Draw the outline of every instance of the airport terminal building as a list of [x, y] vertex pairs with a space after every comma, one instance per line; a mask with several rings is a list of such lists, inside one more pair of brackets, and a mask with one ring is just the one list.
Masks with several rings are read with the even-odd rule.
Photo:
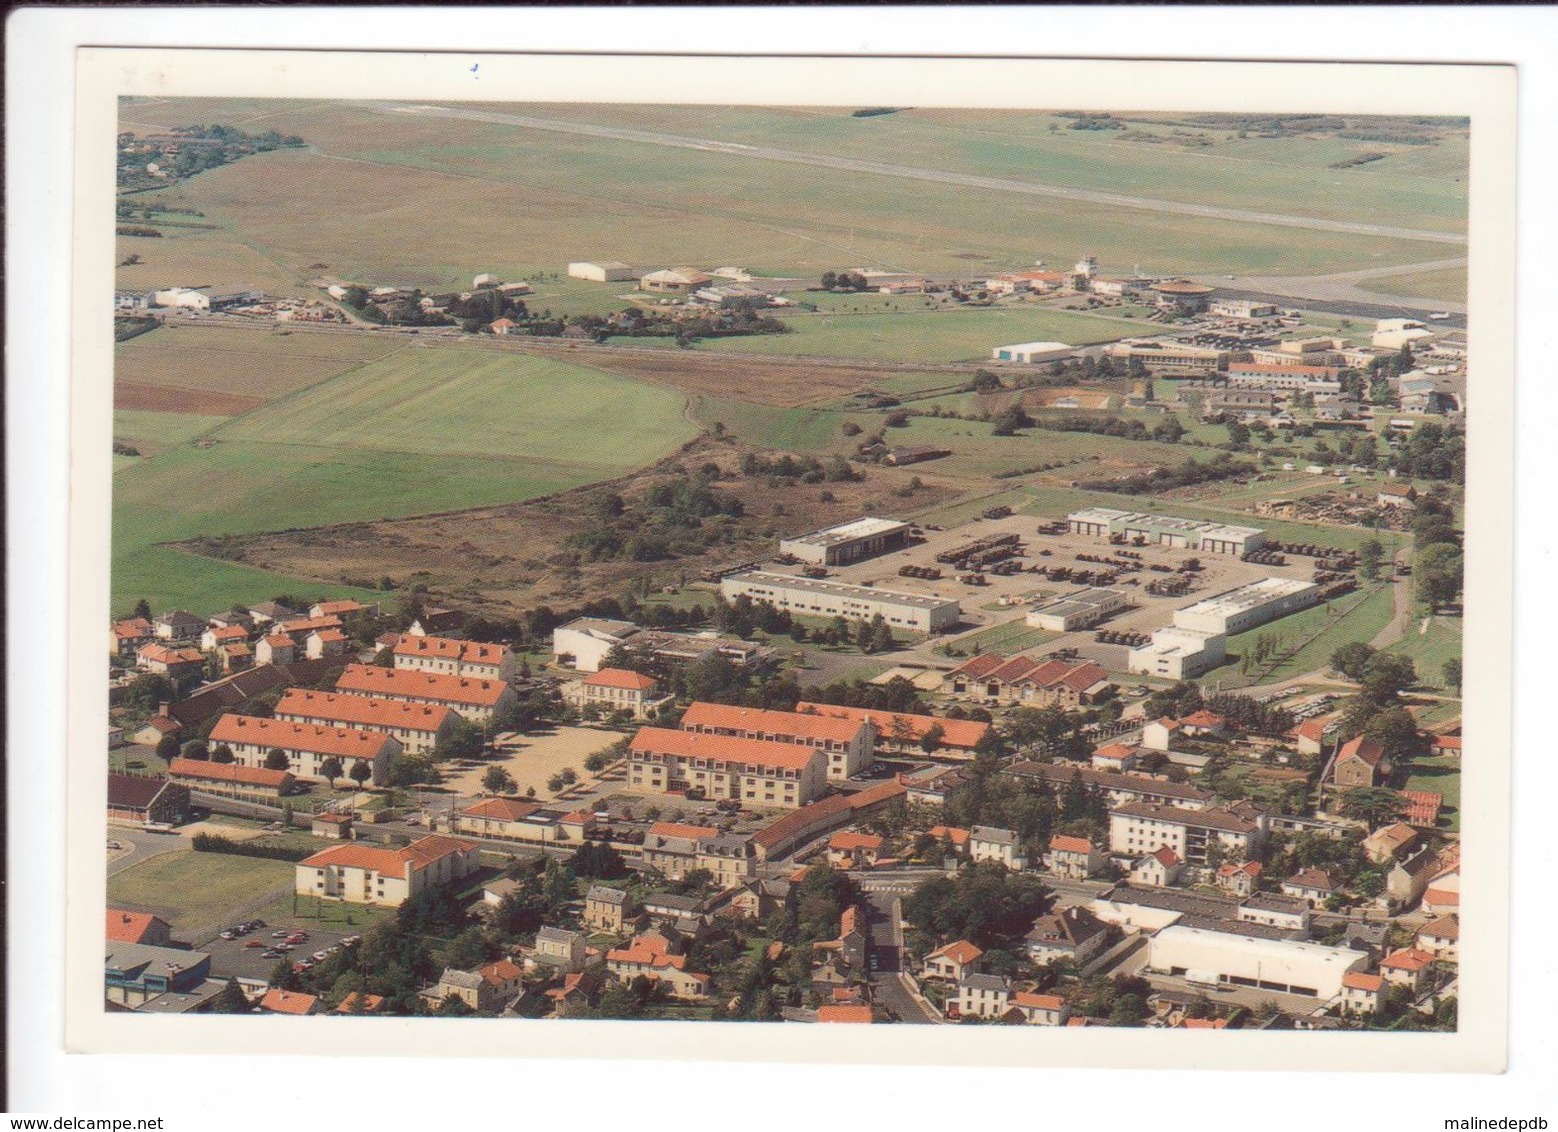
[[779, 551], [807, 564], [822, 566], [842, 566], [903, 548], [907, 544], [911, 525], [905, 522], [881, 518], [865, 517], [848, 523], [780, 540]]
[[1103, 537], [1122, 535], [1129, 541], [1139, 537], [1149, 544], [1239, 556], [1259, 548], [1265, 544], [1265, 532], [1257, 528], [1229, 525], [1207, 521], [1097, 507], [1076, 511], [1066, 517], [1071, 533]]

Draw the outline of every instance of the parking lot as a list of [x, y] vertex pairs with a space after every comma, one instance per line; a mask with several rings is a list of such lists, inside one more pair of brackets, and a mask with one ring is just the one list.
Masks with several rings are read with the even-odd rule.
[[[300, 961], [339, 943], [342, 939], [354, 934], [361, 934], [361, 929], [343, 930], [320, 930], [308, 926], [310, 921], [301, 918], [283, 923], [271, 922], [245, 936], [232, 940], [215, 939], [199, 948], [210, 953], [213, 975], [217, 977], [235, 975], [241, 978], [267, 979], [283, 956], [294, 961]], [[266, 957], [267, 948], [284, 941], [272, 937], [273, 932], [287, 930], [295, 926], [308, 934], [308, 939], [281, 955]], [[263, 947], [249, 946], [261, 942]]]

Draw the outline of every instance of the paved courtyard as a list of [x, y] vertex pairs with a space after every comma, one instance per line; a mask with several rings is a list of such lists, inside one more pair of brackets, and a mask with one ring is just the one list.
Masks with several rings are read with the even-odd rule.
[[[595, 777], [584, 770], [584, 760], [588, 755], [608, 747], [622, 736], [617, 732], [581, 727], [559, 726], [547, 734], [522, 736], [501, 744], [498, 756], [485, 760], [478, 766], [457, 772], [444, 783], [461, 795], [473, 795], [484, 791], [480, 781], [490, 766], [503, 766], [514, 778], [521, 796], [531, 787], [535, 788], [537, 800], [550, 801], [555, 797], [547, 788], [547, 780], [569, 766], [579, 775], [580, 784], [592, 785]], [[577, 786], [569, 794], [569, 800], [575, 801], [584, 796]]]

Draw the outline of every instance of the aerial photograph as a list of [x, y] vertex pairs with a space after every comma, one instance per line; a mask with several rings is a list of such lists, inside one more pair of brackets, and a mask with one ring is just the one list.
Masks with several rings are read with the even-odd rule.
[[1470, 120], [1446, 116], [1101, 110], [1060, 88], [1030, 95], [1053, 109], [122, 97], [117, 110], [112, 472], [103, 1010], [130, 1013], [630, 1020], [1444, 1033], [1457, 1030]]

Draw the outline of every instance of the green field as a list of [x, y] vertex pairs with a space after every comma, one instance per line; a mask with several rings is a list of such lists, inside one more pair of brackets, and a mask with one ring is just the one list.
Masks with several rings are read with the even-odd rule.
[[[658, 387], [534, 357], [480, 350], [411, 349], [288, 396], [221, 426], [211, 447], [178, 446], [115, 474], [113, 601], [116, 610], [144, 596], [156, 606], [175, 605], [216, 608], [300, 588], [310, 593], [362, 597], [362, 592], [189, 555], [155, 543], [419, 514], [524, 500], [614, 476], [664, 454], [697, 432], [681, 415], [681, 396]], [[608, 413], [617, 423], [610, 446], [590, 444], [599, 423]]]
[[1358, 286], [1363, 290], [1380, 293], [1461, 303], [1466, 302], [1467, 276], [1465, 268], [1373, 277], [1359, 281]]
[[1322, 668], [1340, 645], [1355, 641], [1367, 643], [1389, 623], [1394, 611], [1392, 586], [1380, 585], [1362, 595], [1355, 593], [1228, 638], [1228, 653], [1234, 657], [1249, 653], [1260, 636], [1276, 639], [1278, 654], [1303, 643], [1297, 652], [1273, 667], [1254, 670], [1247, 675], [1230, 666], [1217, 672], [1217, 682], [1226, 687], [1284, 679]]
[[1449, 660], [1461, 658], [1463, 637], [1461, 617], [1440, 617], [1429, 619], [1427, 631], [1423, 633], [1421, 620], [1415, 621], [1401, 640], [1391, 645], [1388, 652], [1411, 657], [1422, 684], [1439, 688], [1444, 687], [1443, 665]]
[[109, 903], [153, 912], [169, 922], [176, 937], [187, 939], [219, 927], [233, 911], [251, 905], [279, 888], [292, 886], [295, 868], [290, 862], [231, 855], [188, 851], [170, 853], [148, 859], [108, 878], [107, 895]]
[[988, 359], [994, 346], [1015, 342], [1060, 341], [1076, 346], [1114, 340], [1141, 332], [1141, 322], [1110, 316], [1012, 306], [970, 309], [942, 309], [869, 314], [809, 314], [780, 316], [793, 330], [787, 334], [722, 339], [698, 348], [741, 353], [861, 358], [870, 360], [937, 364]]
[[551, 463], [598, 477], [649, 463], [697, 434], [681, 417], [682, 396], [666, 389], [535, 356], [473, 348], [409, 348], [233, 420], [215, 434], [219, 440], [449, 456], [490, 456]]
[[875, 427], [880, 421], [873, 413], [849, 414], [841, 411], [806, 408], [786, 408], [754, 404], [730, 398], [696, 396], [690, 399], [689, 414], [708, 428], [717, 422], [724, 424], [728, 433], [745, 443], [803, 454], [852, 450], [859, 438], [849, 439], [842, 434], [841, 427], [846, 419], [853, 420], [864, 429]]
[[[215, 230], [171, 229], [163, 240], [122, 239], [121, 254], [142, 254], [145, 264], [119, 270], [120, 285], [141, 290], [173, 279], [191, 284], [239, 281], [281, 291], [321, 273], [433, 287], [464, 285], [481, 269], [514, 279], [560, 270], [572, 258], [609, 257], [647, 265], [740, 263], [754, 270], [803, 275], [869, 265], [946, 274], [1073, 262], [1084, 250], [1099, 255], [1110, 271], [1306, 274], [1424, 261], [1423, 241], [1279, 227], [839, 169], [784, 164], [748, 156], [524, 129], [504, 124], [377, 112], [347, 103], [172, 100], [125, 108], [125, 123], [145, 129], [251, 118], [306, 138], [309, 148], [259, 155], [203, 174], [158, 195], [200, 211]], [[1077, 130], [1044, 114], [930, 110], [857, 120], [844, 111], [546, 105], [505, 111], [606, 122], [641, 119], [649, 128], [851, 157], [1231, 207], [1450, 231], [1464, 230], [1465, 138], [1411, 148], [1326, 139], [1240, 139], [1210, 130], [1217, 144], [1197, 151]], [[1327, 166], [1362, 149], [1391, 150], [1386, 160], [1342, 171]]]
[[1025, 616], [1020, 616], [1015, 619], [949, 642], [965, 654], [971, 655], [977, 652], [995, 652], [1005, 654], [1014, 654], [1042, 647], [1062, 634], [1027, 626]]
[[[115, 410], [113, 418], [113, 435], [115, 440], [124, 442], [138, 449], [144, 458], [169, 448], [184, 444], [217, 426], [222, 420], [208, 415], [127, 410]], [[129, 457], [125, 465], [116, 464], [116, 472], [122, 466], [132, 466], [136, 461], [136, 457]]]
[[1460, 829], [1461, 766], [1460, 759], [1452, 757], [1418, 759], [1413, 761], [1403, 788], [1407, 790], [1427, 791], [1442, 794], [1444, 799], [1440, 828], [1455, 831]]

